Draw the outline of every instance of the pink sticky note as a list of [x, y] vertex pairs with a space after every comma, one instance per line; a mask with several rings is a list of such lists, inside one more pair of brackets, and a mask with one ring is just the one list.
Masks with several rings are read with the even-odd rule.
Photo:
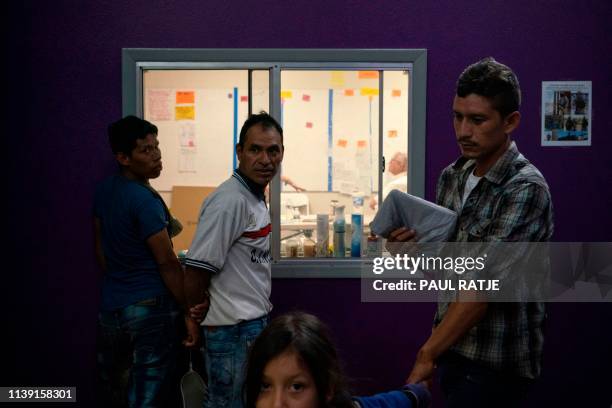
[[306, 122], [306, 128], [312, 128], [313, 126], [312, 122]]
[[241, 96], [240, 99], [241, 102], [248, 102], [248, 96]]
[[305, 94], [302, 96], [302, 100], [308, 102], [310, 101], [310, 95]]

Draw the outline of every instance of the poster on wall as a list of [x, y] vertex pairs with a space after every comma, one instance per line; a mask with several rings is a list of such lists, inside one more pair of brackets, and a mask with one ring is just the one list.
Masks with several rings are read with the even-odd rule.
[[592, 137], [591, 131], [592, 127], [591, 119], [592, 105], [592, 81], [542, 81], [542, 123], [541, 142], [542, 146], [590, 146]]

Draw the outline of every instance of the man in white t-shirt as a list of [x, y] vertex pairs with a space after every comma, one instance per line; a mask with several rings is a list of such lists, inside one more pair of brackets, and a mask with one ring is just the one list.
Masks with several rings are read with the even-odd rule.
[[211, 407], [242, 407], [241, 393], [248, 346], [266, 326], [272, 305], [269, 299], [271, 290], [270, 218], [264, 195], [265, 188], [277, 172], [283, 157], [283, 138], [282, 129], [275, 119], [263, 112], [256, 115], [251, 115], [243, 125], [236, 149], [239, 165], [230, 178], [223, 183], [205, 200], [200, 211], [198, 225], [185, 261], [186, 269], [185, 291], [187, 300], [190, 306], [209, 303], [209, 307], [202, 323], [202, 336], [205, 343], [205, 358], [208, 381], [208, 398], [205, 405]]
[[[383, 188], [383, 201], [391, 190], [397, 190], [407, 193], [407, 154], [400, 152], [396, 152], [392, 157], [388, 164], [388, 172], [391, 176]], [[374, 210], [377, 204], [377, 199], [373, 194], [369, 201], [370, 208]]]

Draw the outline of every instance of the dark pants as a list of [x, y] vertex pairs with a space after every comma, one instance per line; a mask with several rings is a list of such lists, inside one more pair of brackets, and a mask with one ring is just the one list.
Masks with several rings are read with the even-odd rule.
[[500, 372], [472, 361], [455, 353], [448, 352], [437, 361], [441, 388], [445, 397], [446, 407], [451, 408], [460, 408], [467, 407], [472, 408], [489, 407], [504, 408], [519, 407], [533, 384], [533, 380], [506, 373]]
[[168, 296], [161, 296], [140, 302], [112, 312], [100, 311], [98, 323], [98, 398], [99, 406], [110, 407], [165, 407], [170, 392], [173, 370], [177, 359], [178, 341], [177, 320], [179, 312], [175, 302]]

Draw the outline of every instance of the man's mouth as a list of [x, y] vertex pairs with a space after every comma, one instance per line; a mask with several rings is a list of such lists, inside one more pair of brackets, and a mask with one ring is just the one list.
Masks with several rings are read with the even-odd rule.
[[464, 142], [459, 142], [460, 146], [469, 148], [472, 147], [477, 147], [477, 144]]

